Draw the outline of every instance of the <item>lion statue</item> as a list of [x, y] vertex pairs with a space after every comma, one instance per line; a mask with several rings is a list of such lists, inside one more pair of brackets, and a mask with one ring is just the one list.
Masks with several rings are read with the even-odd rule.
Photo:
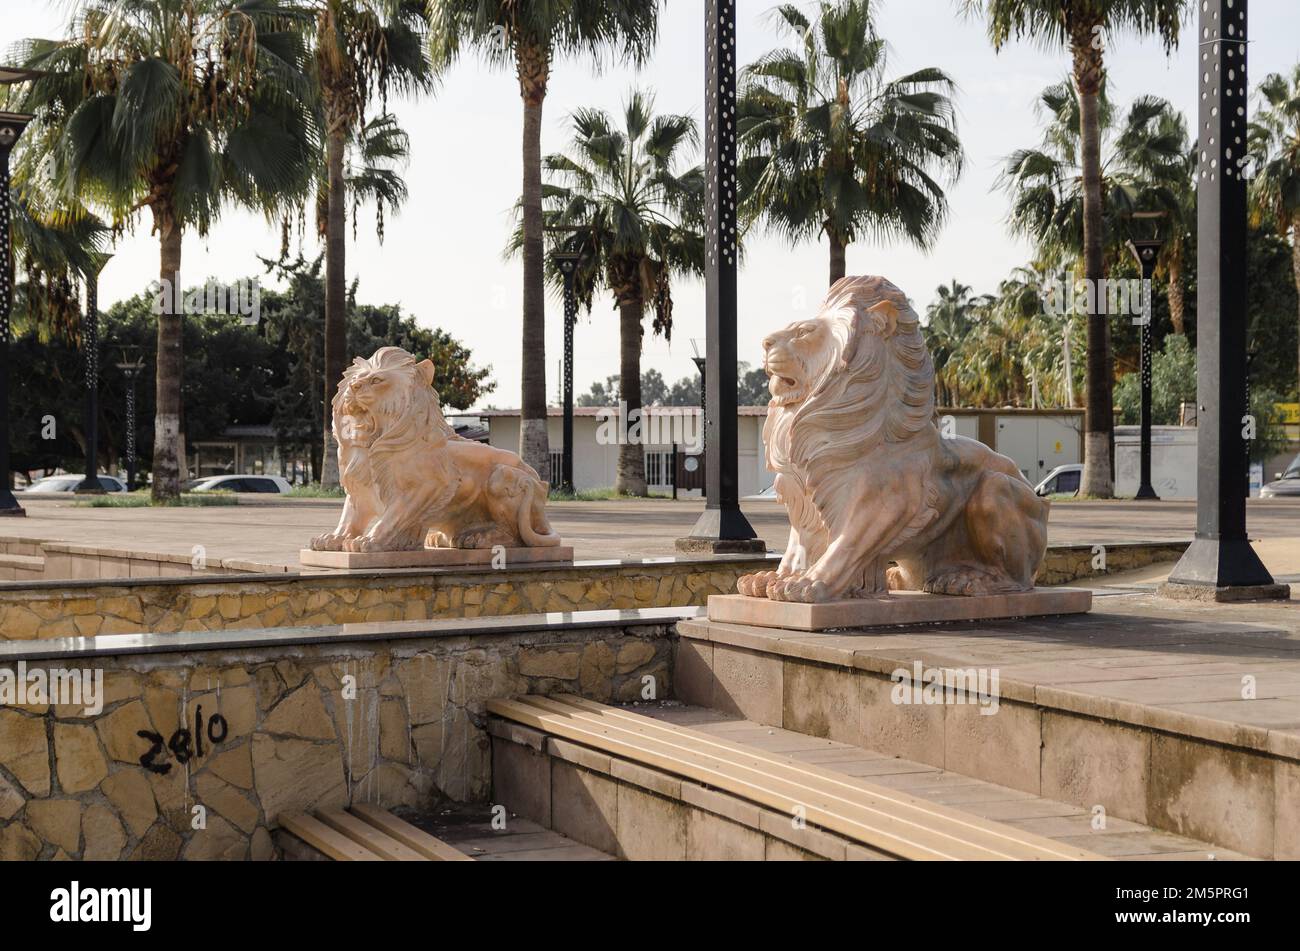
[[933, 366], [912, 307], [898, 287], [878, 276], [853, 276], [835, 282], [816, 318], [798, 321], [763, 340], [771, 398], [764, 430], [767, 463], [792, 524], [788, 547], [777, 569], [742, 576], [737, 583], [740, 594], [783, 601], [813, 602], [866, 597], [897, 589], [953, 595], [976, 595], [1030, 590], [1045, 551], [1049, 502], [1038, 497], [1012, 461], [972, 439], [940, 432], [935, 420]]
[[437, 393], [432, 387], [434, 367], [430, 360], [419, 361], [400, 347], [383, 347], [368, 360], [359, 358], [345, 371], [333, 401], [333, 432], [337, 441], [340, 478], [347, 497], [336, 529], [311, 540], [313, 550], [361, 552], [410, 551], [427, 547], [474, 548], [556, 546], [562, 539], [550, 528], [544, 510], [549, 487], [517, 454], [458, 436], [442, 415]]

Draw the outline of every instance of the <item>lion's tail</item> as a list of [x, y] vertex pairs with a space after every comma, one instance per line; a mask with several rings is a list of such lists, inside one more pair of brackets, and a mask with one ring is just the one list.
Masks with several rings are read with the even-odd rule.
[[526, 545], [532, 547], [553, 547], [561, 544], [561, 536], [553, 531], [546, 517], [545, 505], [549, 492], [549, 485], [538, 478], [526, 481], [528, 500], [519, 506], [519, 534]]

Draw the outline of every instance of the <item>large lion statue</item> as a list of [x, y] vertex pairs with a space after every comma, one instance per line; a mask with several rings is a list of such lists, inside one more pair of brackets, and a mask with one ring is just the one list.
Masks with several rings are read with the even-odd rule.
[[742, 576], [737, 585], [741, 594], [784, 601], [815, 602], [875, 595], [891, 589], [922, 590], [939, 594], [972, 595], [1029, 590], [1045, 551], [1049, 502], [1038, 497], [1012, 461], [972, 439], [940, 432], [935, 420], [933, 366], [914, 312], [902, 291], [882, 277], [860, 276], [837, 280], [816, 317], [796, 322], [763, 340], [771, 399], [764, 431], [767, 465], [774, 472], [777, 497], [786, 505], [791, 525], [788, 547], [777, 569]]
[[383, 347], [368, 360], [359, 357], [345, 372], [333, 400], [333, 433], [337, 441], [340, 478], [347, 497], [337, 529], [312, 539], [312, 550], [366, 552], [418, 550], [425, 547], [481, 548], [560, 545], [561, 537], [550, 529], [544, 509], [549, 487], [516, 454], [458, 436], [442, 415], [437, 392], [431, 387], [435, 368], [430, 360], [419, 361], [400, 347]]

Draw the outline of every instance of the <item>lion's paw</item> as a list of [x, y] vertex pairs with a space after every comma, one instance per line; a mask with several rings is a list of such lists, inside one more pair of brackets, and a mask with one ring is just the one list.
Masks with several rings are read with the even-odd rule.
[[763, 571], [741, 576], [737, 581], [737, 591], [742, 595], [752, 597], [763, 598], [767, 597], [767, 586], [777, 578], [777, 571]]
[[343, 551], [344, 537], [332, 532], [316, 536], [310, 541], [310, 549], [317, 551]]
[[347, 539], [343, 541], [342, 550], [353, 553], [363, 553], [377, 550], [373, 539], [367, 536], [362, 536], [355, 538]]
[[769, 599], [782, 601], [806, 603], [818, 603], [831, 600], [831, 592], [824, 582], [800, 574], [786, 578], [775, 580], [768, 585], [767, 594]]

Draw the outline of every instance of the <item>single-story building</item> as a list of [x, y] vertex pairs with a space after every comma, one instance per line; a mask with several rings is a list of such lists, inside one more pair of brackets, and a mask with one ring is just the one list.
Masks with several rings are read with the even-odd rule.
[[[617, 407], [574, 407], [574, 486], [581, 491], [609, 487], [615, 484], [619, 445], [631, 437], [640, 440], [645, 452], [647, 482], [653, 491], [668, 492], [672, 489], [674, 447], [684, 455], [697, 451], [702, 432], [700, 407], [646, 406], [642, 430], [622, 426]], [[1026, 409], [939, 409], [939, 424], [953, 433], [976, 439], [1013, 459], [1031, 484], [1039, 482], [1055, 466], [1082, 461], [1083, 409], [1030, 410]], [[762, 433], [767, 406], [741, 406], [737, 410], [739, 495], [757, 495], [772, 484], [773, 477], [766, 467]], [[449, 420], [478, 419], [487, 424], [489, 444], [518, 452], [520, 417], [519, 409], [491, 409]], [[554, 482], [558, 482], [563, 445], [563, 409], [548, 407], [548, 433]], [[680, 492], [688, 496], [699, 492]]]

